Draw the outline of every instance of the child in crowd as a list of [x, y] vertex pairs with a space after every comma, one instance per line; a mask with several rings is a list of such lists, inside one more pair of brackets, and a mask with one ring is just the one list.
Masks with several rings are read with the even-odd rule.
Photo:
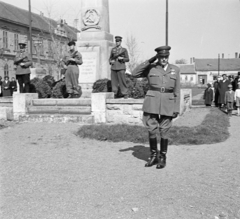
[[210, 83], [208, 83], [207, 86], [208, 86], [205, 90], [203, 98], [205, 101], [205, 105], [207, 106], [211, 106], [213, 99], [213, 91], [212, 87]]
[[233, 107], [234, 101], [234, 97], [235, 93], [232, 89], [232, 85], [230, 83], [228, 86], [228, 91], [225, 92], [225, 101], [224, 101], [225, 103], [227, 108], [227, 112], [230, 117], [232, 114]]
[[238, 85], [237, 89], [235, 91], [234, 99], [236, 102], [237, 111], [237, 115], [240, 116], [240, 80], [239, 80], [237, 85]]

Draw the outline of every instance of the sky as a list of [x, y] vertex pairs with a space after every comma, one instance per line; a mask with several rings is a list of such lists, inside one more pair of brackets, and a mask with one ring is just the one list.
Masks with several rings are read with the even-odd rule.
[[[220, 55], [224, 54], [224, 58], [234, 58], [236, 52], [240, 53], [240, 0], [168, 0], [168, 45], [172, 48], [170, 52], [170, 63], [174, 63], [177, 59], [186, 59], [189, 64], [191, 58], [217, 58], [219, 53]], [[144, 60], [150, 58], [156, 54], [154, 50], [155, 48], [166, 44], [166, 0], [109, 0], [110, 33], [114, 35], [119, 35], [123, 37], [123, 45], [124, 47], [126, 38], [132, 36], [137, 40], [139, 59]], [[31, 0], [32, 12], [37, 13], [43, 12], [45, 16], [51, 15], [51, 18], [57, 19], [61, 17], [66, 20], [68, 24], [73, 26], [75, 18], [80, 20], [81, 0]], [[28, 10], [28, 0], [1, 0], [21, 8]]]

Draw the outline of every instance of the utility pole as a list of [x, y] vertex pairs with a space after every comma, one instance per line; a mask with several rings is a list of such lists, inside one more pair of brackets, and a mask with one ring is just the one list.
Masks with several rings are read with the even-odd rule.
[[220, 74], [220, 54], [218, 54], [218, 77]]
[[168, 0], [166, 0], [166, 47], [168, 44]]
[[30, 43], [30, 58], [32, 61], [32, 23], [31, 8], [31, 0], [29, 0], [29, 34], [28, 39]]

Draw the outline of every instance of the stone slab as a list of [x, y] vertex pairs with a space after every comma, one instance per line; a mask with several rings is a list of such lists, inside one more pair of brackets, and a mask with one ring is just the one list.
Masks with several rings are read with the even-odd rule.
[[76, 98], [70, 99], [54, 99], [50, 98], [52, 99], [36, 99], [32, 100], [32, 105], [35, 106], [90, 106], [91, 104], [91, 99], [89, 98], [84, 98], [74, 99]]
[[33, 114], [31, 115], [25, 115], [19, 116], [19, 121], [22, 122], [40, 122], [59, 123], [66, 123], [70, 122], [82, 124], [93, 124], [94, 120], [94, 117], [91, 115], [67, 115], [69, 114], [61, 115], [55, 115], [47, 114], [41, 115], [37, 114]]
[[48, 114], [91, 114], [91, 107], [87, 106], [83, 107], [79, 106], [70, 107], [60, 106], [31, 106], [29, 107], [28, 108], [28, 113], [31, 114], [37, 113]]
[[129, 98], [127, 99], [121, 98], [119, 99], [107, 99], [106, 102], [108, 104], [143, 104], [144, 99], [137, 99]]

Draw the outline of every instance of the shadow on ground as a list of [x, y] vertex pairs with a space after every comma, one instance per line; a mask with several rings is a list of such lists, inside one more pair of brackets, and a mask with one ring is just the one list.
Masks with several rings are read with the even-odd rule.
[[148, 161], [149, 155], [150, 155], [149, 148], [150, 147], [146, 147], [142, 145], [135, 145], [135, 146], [124, 149], [119, 150], [120, 152], [133, 151], [132, 154], [132, 155], [138, 159], [146, 161]]

